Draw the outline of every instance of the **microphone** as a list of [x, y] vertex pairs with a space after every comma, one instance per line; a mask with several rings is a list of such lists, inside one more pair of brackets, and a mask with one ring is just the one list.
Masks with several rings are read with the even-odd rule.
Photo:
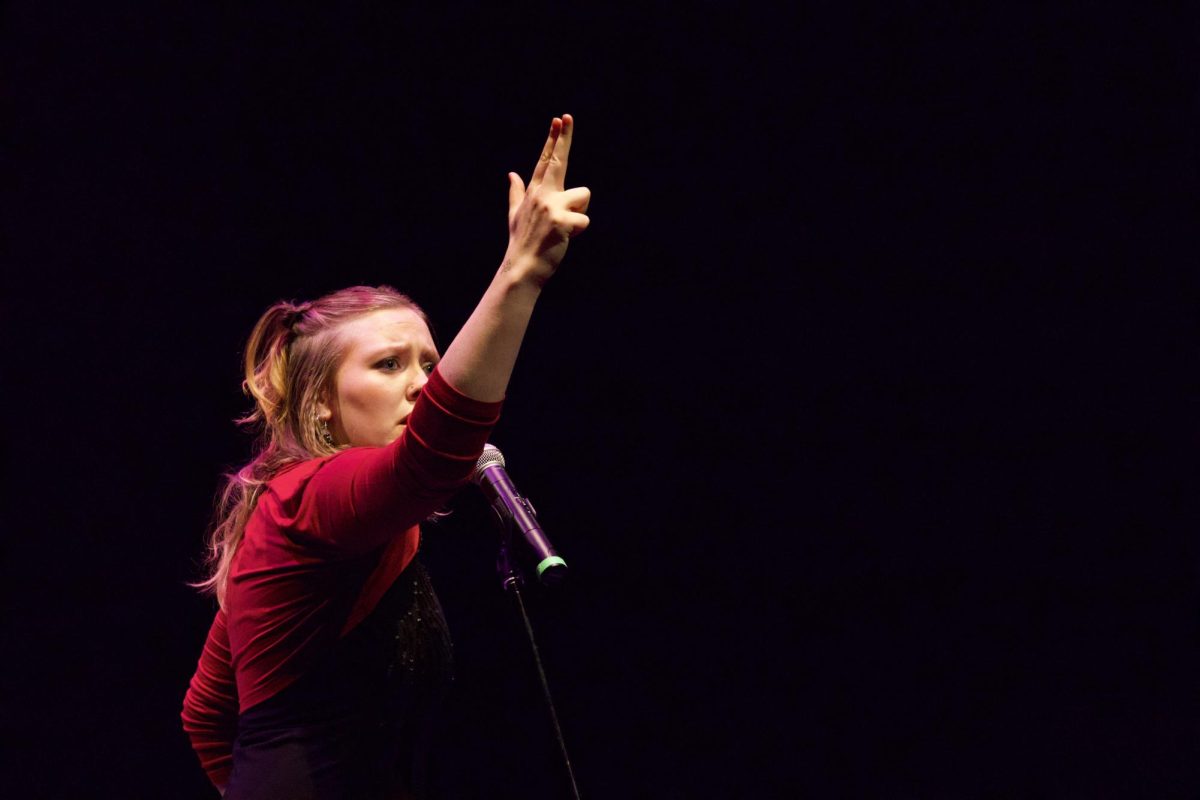
[[558, 584], [567, 574], [567, 564], [554, 550], [537, 520], [535, 511], [530, 502], [518, 493], [506, 471], [504, 458], [499, 449], [490, 444], [486, 444], [476, 466], [472, 479], [481, 489], [502, 521], [511, 522], [522, 534], [538, 560], [537, 569], [538, 578], [546, 586]]

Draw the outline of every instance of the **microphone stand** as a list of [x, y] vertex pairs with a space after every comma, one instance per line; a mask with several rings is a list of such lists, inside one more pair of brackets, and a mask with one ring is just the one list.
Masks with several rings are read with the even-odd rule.
[[511, 553], [513, 526], [510, 520], [497, 512], [494, 516], [501, 528], [500, 545], [497, 561], [497, 570], [504, 589], [514, 597], [532, 650], [535, 665], [556, 738], [568, 776], [574, 800], [581, 800], [575, 777], [539, 653], [520, 587], [523, 581], [523, 575]]

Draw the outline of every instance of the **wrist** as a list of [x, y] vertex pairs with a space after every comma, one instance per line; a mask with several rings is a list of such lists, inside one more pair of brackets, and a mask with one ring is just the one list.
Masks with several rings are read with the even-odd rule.
[[537, 279], [535, 271], [526, 264], [510, 261], [507, 257], [501, 264], [493, 278], [489, 292], [496, 299], [513, 308], [527, 307], [531, 310], [539, 297], [546, 278]]
[[498, 273], [498, 277], [502, 277], [515, 288], [530, 288], [540, 291], [554, 272], [554, 268], [536, 255], [525, 253], [514, 253], [510, 252], [505, 255]]

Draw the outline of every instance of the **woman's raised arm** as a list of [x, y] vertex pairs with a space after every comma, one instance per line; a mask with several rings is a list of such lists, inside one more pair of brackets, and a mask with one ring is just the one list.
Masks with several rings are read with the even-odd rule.
[[582, 187], [565, 190], [565, 178], [574, 125], [571, 115], [553, 119], [549, 134], [527, 187], [517, 173], [509, 173], [509, 244], [503, 262], [475, 310], [447, 350], [438, 367], [446, 381], [466, 396], [483, 401], [493, 402], [502, 400], [532, 311], [543, 286], [554, 273], [565, 254], [570, 239], [588, 228], [589, 189]]

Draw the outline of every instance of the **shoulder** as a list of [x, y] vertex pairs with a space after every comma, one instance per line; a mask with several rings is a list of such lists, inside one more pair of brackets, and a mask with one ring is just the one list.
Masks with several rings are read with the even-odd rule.
[[288, 493], [288, 490], [300, 487], [311, 478], [329, 456], [306, 460], [294, 462], [283, 467], [272, 476], [266, 483], [266, 488], [277, 493]]
[[280, 469], [266, 484], [266, 492], [280, 499], [294, 498], [302, 495], [315, 478], [334, 472], [339, 472], [346, 467], [352, 467], [371, 457], [386, 448], [368, 447], [356, 447], [346, 449], [334, 454], [292, 463]]

